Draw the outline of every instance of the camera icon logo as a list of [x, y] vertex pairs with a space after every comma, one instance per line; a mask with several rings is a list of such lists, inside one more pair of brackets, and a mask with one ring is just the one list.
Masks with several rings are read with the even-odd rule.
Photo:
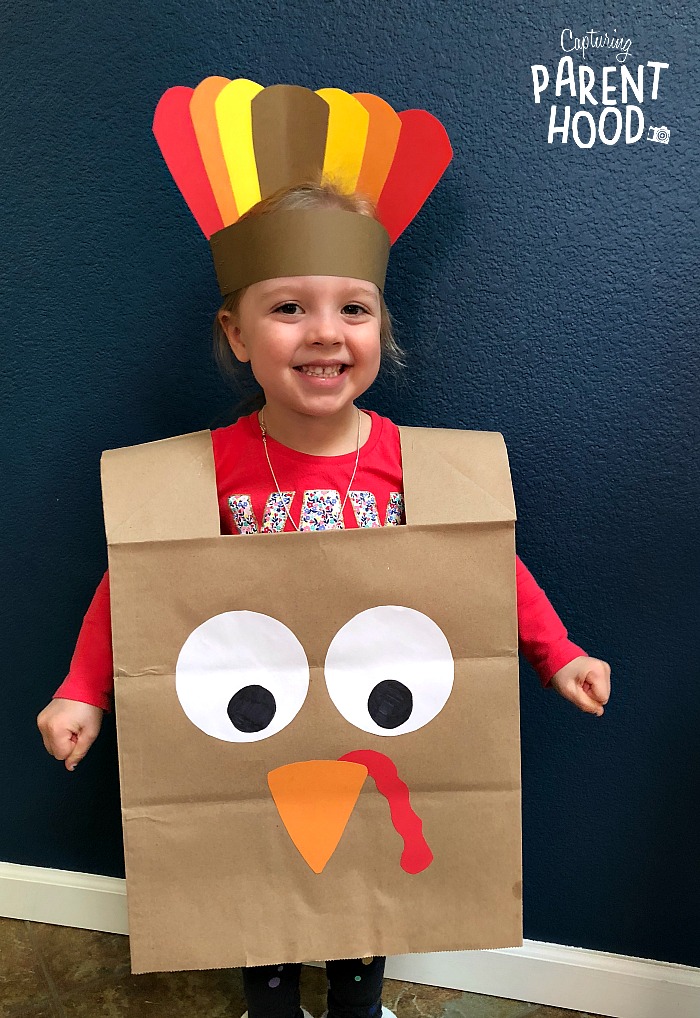
[[670, 130], [665, 126], [656, 127], [650, 126], [648, 130], [647, 140], [660, 143], [669, 144]]

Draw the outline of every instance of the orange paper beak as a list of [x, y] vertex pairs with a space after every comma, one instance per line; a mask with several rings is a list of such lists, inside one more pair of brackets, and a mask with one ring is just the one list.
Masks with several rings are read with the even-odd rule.
[[344, 761], [314, 760], [285, 765], [268, 773], [268, 783], [281, 819], [294, 844], [314, 873], [321, 873], [337, 846], [356, 803], [368, 772], [364, 765]]

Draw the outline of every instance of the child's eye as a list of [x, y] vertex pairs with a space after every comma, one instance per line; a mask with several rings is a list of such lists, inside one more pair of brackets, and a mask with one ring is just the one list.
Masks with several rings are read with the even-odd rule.
[[274, 308], [274, 313], [280, 313], [284, 315], [294, 315], [303, 311], [298, 303], [289, 301], [291, 302], [286, 302]]
[[343, 313], [349, 316], [358, 316], [369, 313], [365, 307], [356, 303], [348, 303], [343, 308]]

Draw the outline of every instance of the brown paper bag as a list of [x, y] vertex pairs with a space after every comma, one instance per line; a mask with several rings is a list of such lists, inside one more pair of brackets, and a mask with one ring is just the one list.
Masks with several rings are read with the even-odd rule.
[[401, 429], [407, 526], [393, 528], [221, 537], [209, 432], [104, 454], [103, 483], [111, 584], [117, 718], [133, 972], [196, 969], [375, 955], [510, 946], [521, 944], [520, 788], [513, 502], [505, 448], [498, 434]]

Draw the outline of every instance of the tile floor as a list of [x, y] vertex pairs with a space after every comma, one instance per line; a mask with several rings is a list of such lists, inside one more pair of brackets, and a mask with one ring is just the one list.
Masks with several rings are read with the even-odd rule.
[[[239, 971], [233, 970], [131, 976], [129, 968], [128, 939], [121, 936], [0, 918], [0, 1018], [239, 1018], [245, 1009]], [[401, 1018], [595, 1018], [566, 1010], [396, 981], [386, 980], [384, 1002]], [[302, 1002], [313, 1015], [320, 1016], [325, 1008], [325, 973], [320, 969], [305, 966], [302, 977]]]

